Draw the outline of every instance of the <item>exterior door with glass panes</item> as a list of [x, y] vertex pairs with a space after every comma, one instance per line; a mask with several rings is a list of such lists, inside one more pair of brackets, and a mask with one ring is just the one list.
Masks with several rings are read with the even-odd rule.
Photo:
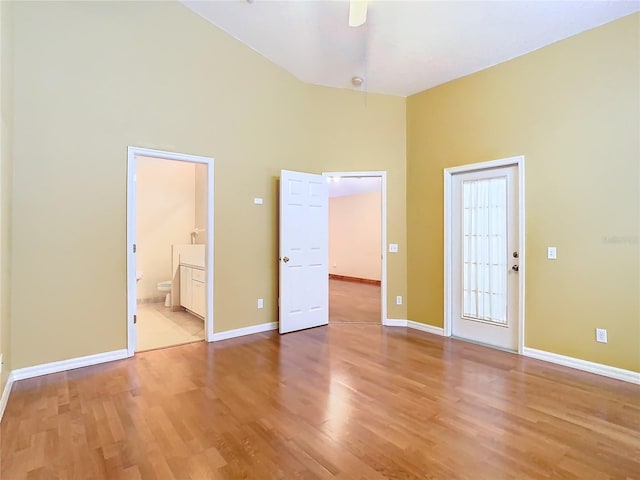
[[452, 332], [453, 336], [513, 351], [518, 348], [518, 292], [519, 288], [518, 215], [518, 172], [516, 165], [454, 174], [452, 178], [452, 247], [453, 287]]

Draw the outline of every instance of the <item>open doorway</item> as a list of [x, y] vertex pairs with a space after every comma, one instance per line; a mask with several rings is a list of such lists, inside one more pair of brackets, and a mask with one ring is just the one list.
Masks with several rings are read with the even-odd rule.
[[213, 337], [213, 284], [213, 220], [213, 160], [209, 158], [129, 147], [128, 169], [127, 224], [128, 251], [127, 268], [128, 298], [128, 353], [177, 345], [206, 339], [210, 342]]
[[386, 313], [386, 306], [384, 301], [386, 288], [386, 275], [384, 249], [384, 225], [385, 172], [341, 172], [324, 174], [329, 178], [329, 323], [373, 324], [378, 325], [382, 324]]

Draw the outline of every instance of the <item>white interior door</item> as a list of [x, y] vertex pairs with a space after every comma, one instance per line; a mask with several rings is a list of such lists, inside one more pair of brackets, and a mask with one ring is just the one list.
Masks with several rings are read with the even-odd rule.
[[285, 333], [328, 324], [328, 189], [325, 176], [282, 170], [280, 180], [280, 239], [279, 272], [280, 285], [279, 333]]
[[136, 155], [129, 146], [128, 152], [127, 175], [127, 229], [126, 233], [127, 237], [127, 352], [128, 356], [133, 356], [137, 345], [137, 249], [136, 243], [137, 233], [136, 211], [137, 205], [137, 162]]
[[453, 284], [452, 335], [509, 350], [517, 350], [519, 321], [518, 314], [519, 264], [517, 166], [508, 166], [457, 174], [453, 176], [452, 209], [452, 250]]

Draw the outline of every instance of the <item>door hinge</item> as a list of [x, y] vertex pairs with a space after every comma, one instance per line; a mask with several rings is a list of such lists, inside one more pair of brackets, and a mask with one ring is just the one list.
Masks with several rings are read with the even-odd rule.
[[136, 324], [137, 324], [137, 316], [135, 313], [133, 316], [133, 323]]
[[136, 253], [137, 248], [136, 244], [133, 244], [133, 253]]

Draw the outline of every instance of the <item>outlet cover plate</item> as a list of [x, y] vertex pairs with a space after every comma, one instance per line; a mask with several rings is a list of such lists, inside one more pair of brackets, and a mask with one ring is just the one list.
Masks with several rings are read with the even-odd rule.
[[607, 343], [607, 330], [598, 328], [596, 330], [596, 341], [602, 343]]

